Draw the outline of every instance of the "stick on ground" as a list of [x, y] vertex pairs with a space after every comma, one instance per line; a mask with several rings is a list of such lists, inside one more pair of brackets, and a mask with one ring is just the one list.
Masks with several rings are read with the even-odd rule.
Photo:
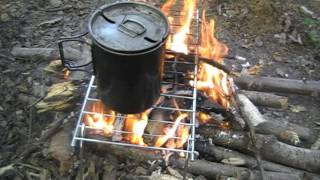
[[237, 85], [242, 89], [249, 90], [267, 92], [273, 92], [286, 93], [293, 94], [308, 95], [319, 96], [320, 94], [320, 81], [305, 81], [301, 80], [289, 79], [270, 77], [260, 77], [246, 76], [242, 76], [234, 79], [236, 84]]

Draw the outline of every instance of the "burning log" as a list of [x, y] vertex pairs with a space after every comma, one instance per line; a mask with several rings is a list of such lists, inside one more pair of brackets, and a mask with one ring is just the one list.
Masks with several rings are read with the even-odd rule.
[[258, 110], [246, 96], [240, 94], [239, 96], [239, 100], [241, 105], [242, 111], [250, 120], [255, 128], [256, 132], [264, 134], [270, 134], [274, 135], [282, 141], [292, 144], [296, 145], [300, 143], [300, 139], [306, 142], [311, 143], [315, 142], [316, 140], [317, 134], [314, 130], [284, 121], [276, 121], [274, 120], [270, 121], [264, 118]]
[[[281, 142], [277, 140], [274, 136], [270, 135], [266, 135], [256, 134], [256, 142], [258, 150], [263, 158], [270, 161], [305, 170], [311, 172], [320, 173], [320, 151], [301, 148], [289, 145]], [[240, 150], [238, 151], [253, 153], [253, 147], [250, 136], [247, 132], [226, 131], [217, 129], [200, 126], [198, 130], [200, 134], [206, 138], [211, 138], [214, 144], [220, 145], [231, 149]]]
[[245, 91], [243, 90], [239, 92], [247, 96], [255, 105], [260, 106], [264, 106], [274, 108], [279, 108], [286, 109], [288, 106], [288, 97], [280, 96], [269, 93], [260, 92], [252, 91]]
[[291, 93], [289, 94], [311, 95], [317, 96], [320, 92], [320, 82], [318, 81], [306, 81], [300, 80], [288, 79], [269, 77], [258, 77], [246, 76], [242, 76], [240, 77], [235, 79], [235, 83], [241, 88], [246, 90], [250, 90], [268, 92]]
[[[202, 154], [206, 154], [210, 156], [211, 157], [213, 157], [216, 162], [219, 162], [235, 158], [243, 161], [243, 163], [238, 165], [241, 165], [248, 168], [254, 168], [258, 166], [257, 160], [254, 157], [228, 149], [204, 142], [197, 142], [195, 146], [196, 150], [200, 152]], [[262, 165], [264, 169], [264, 170], [276, 172], [291, 173], [297, 173], [302, 177], [308, 177], [308, 179], [320, 179], [320, 176], [315, 174], [293, 168], [278, 164], [268, 161], [262, 160]]]

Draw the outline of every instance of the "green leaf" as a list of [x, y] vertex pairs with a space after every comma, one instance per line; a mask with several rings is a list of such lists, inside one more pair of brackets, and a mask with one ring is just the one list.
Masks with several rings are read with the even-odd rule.
[[306, 16], [303, 20], [303, 22], [304, 24], [309, 26], [310, 25], [315, 25], [320, 24], [320, 22], [314, 19], [307, 17]]

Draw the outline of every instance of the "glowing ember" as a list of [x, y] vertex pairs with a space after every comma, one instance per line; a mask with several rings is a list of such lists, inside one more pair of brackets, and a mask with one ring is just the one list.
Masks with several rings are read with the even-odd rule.
[[[90, 107], [89, 107], [91, 112], [95, 112], [95, 114], [86, 114], [85, 119], [84, 121], [87, 126], [97, 129], [101, 129], [107, 135], [111, 133], [114, 127], [113, 128], [113, 124], [115, 120], [115, 112], [106, 108], [102, 102], [96, 102], [92, 103]], [[103, 116], [105, 115], [103, 114], [109, 114], [108, 116], [110, 115], [110, 117]]]
[[200, 122], [200, 123], [204, 124], [209, 122], [210, 118], [211, 118], [210, 115], [203, 112], [199, 112], [198, 114], [197, 112], [197, 117]]

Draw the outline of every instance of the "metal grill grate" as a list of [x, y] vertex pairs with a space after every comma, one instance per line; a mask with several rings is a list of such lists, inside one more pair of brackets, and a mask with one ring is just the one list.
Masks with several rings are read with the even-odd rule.
[[[180, 122], [179, 125], [189, 126], [190, 128], [189, 136], [187, 140], [185, 149], [177, 149], [162, 147], [156, 147], [152, 145], [145, 146], [134, 144], [130, 144], [129, 142], [121, 141], [113, 141], [107, 138], [103, 139], [91, 138], [86, 136], [86, 132], [92, 130], [99, 130], [85, 125], [84, 121], [85, 115], [90, 114], [88, 115], [100, 114], [98, 113], [89, 111], [88, 108], [92, 102], [98, 102], [101, 100], [94, 96], [97, 92], [97, 87], [95, 84], [95, 76], [92, 76], [87, 89], [80, 113], [75, 129], [72, 140], [71, 145], [75, 146], [77, 142], [80, 142], [80, 147], [82, 147], [84, 142], [89, 142], [109, 144], [131, 147], [136, 147], [148, 149], [153, 150], [162, 150], [174, 152], [181, 152], [186, 153], [189, 158], [194, 161], [195, 149], [194, 151], [195, 130], [196, 118], [197, 82], [198, 58], [198, 47], [196, 46], [194, 54], [195, 54], [193, 62], [183, 61], [180, 59], [178, 53], [173, 58], [164, 60], [165, 66], [173, 67], [173, 70], [164, 71], [165, 75], [171, 74], [173, 81], [162, 81], [162, 87], [170, 85], [173, 87], [180, 87], [178, 88], [181, 92], [181, 87], [190, 92], [189, 95], [182, 95], [177, 93], [178, 91], [176, 90], [171, 93], [162, 93], [160, 97], [167, 98], [183, 99], [183, 101], [191, 101], [190, 106], [181, 108], [174, 107], [162, 105], [158, 105], [152, 106], [153, 110], [157, 109], [163, 111], [171, 111], [169, 112], [179, 111], [184, 113], [188, 113], [189, 117], [186, 122]], [[177, 81], [177, 76], [184, 76], [192, 74], [193, 86], [191, 86], [186, 83], [181, 83]], [[199, 42], [199, 10], [195, 11], [195, 17], [196, 31], [198, 31], [191, 35], [196, 38], [196, 42]], [[173, 124], [175, 121], [169, 121], [162, 119], [149, 119], [147, 123], [152, 122], [169, 124]], [[190, 66], [192, 71], [185, 72], [183, 71], [177, 71], [175, 67], [180, 66], [178, 65]], [[122, 114], [110, 115], [112, 114], [103, 114], [104, 117], [108, 117], [113, 116], [117, 118], [115, 119], [121, 118], [125, 120], [126, 116]], [[112, 130], [112, 133], [130, 134], [131, 132], [120, 130]], [[146, 133], [142, 136], [147, 137], [155, 138], [161, 135], [156, 134], [150, 134]], [[168, 139], [181, 139], [181, 137], [172, 137]], [[170, 54], [172, 55], [172, 50]]]

